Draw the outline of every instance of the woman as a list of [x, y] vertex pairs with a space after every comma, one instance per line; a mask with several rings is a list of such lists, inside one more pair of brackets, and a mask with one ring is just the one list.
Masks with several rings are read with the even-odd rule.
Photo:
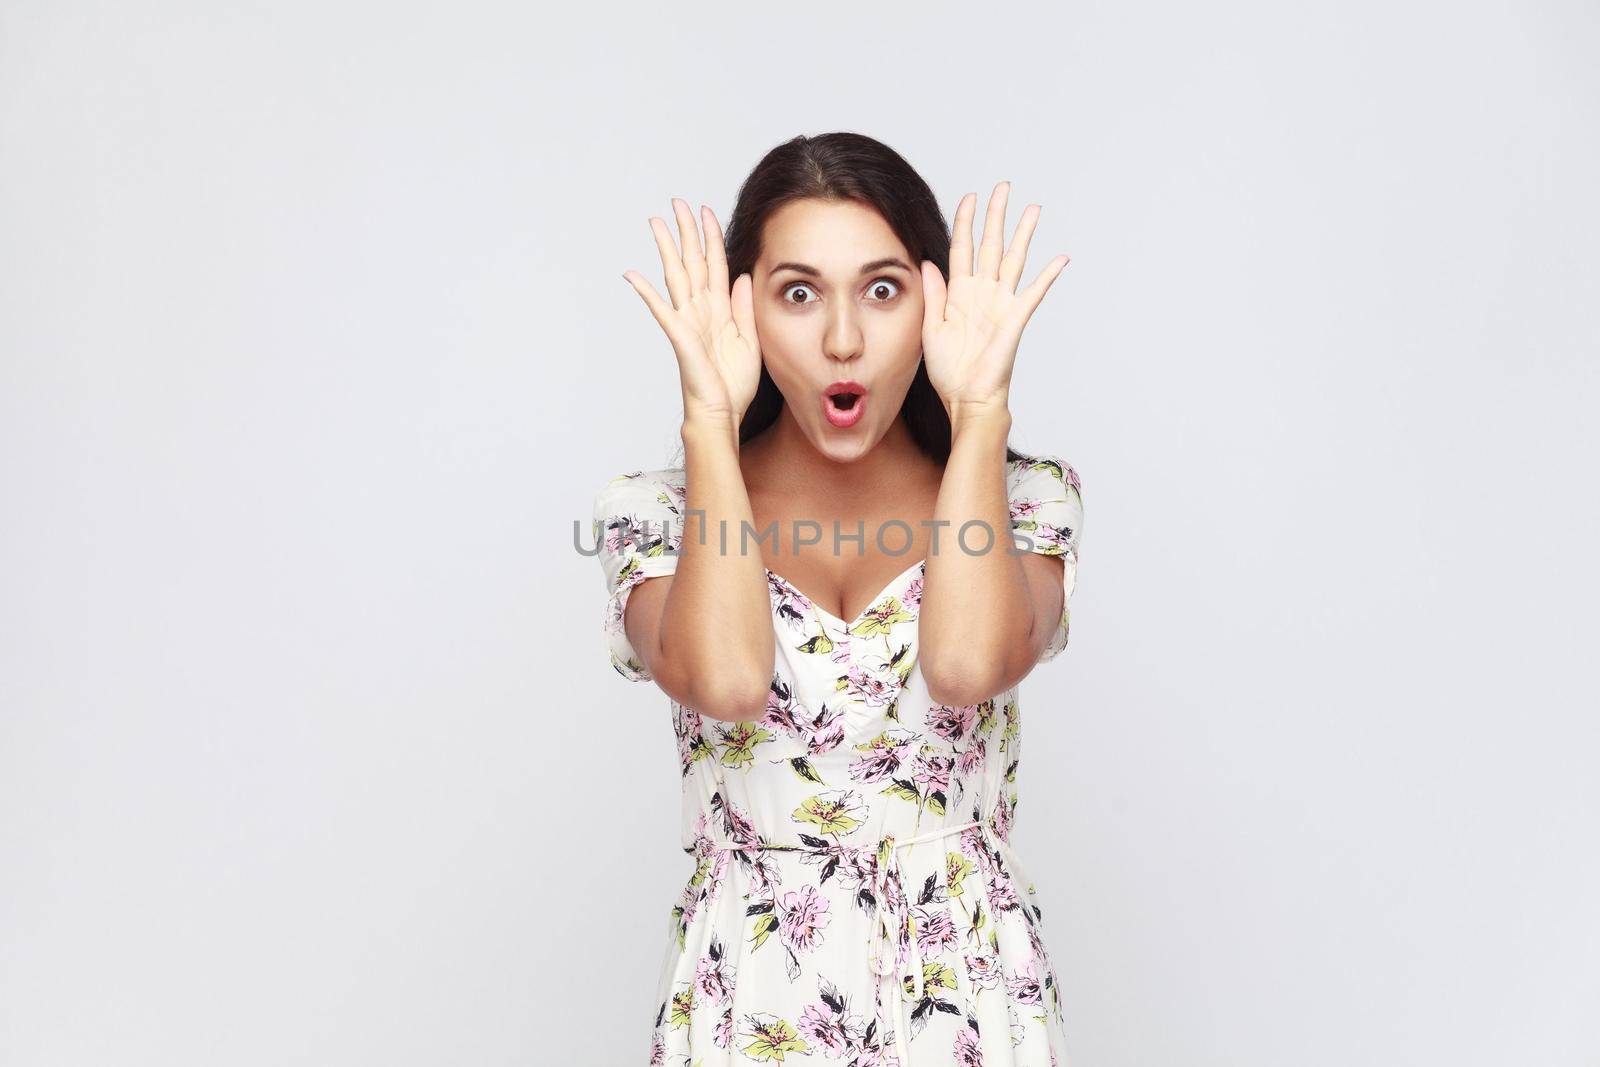
[[953, 244], [929, 187], [895, 151], [865, 136], [841, 133], [792, 140], [768, 153], [742, 186], [725, 245], [715, 216], [674, 200], [680, 244], [652, 217], [671, 302], [634, 271], [624, 273], [672, 342], [683, 388], [682, 465], [613, 478], [594, 501], [609, 597], [605, 627], [614, 667], [630, 680], [653, 680], [671, 699], [683, 777], [683, 846], [697, 865], [670, 919], [649, 1063], [702, 1066], [811, 1056], [857, 1066], [1051, 1065], [1063, 1062], [1061, 994], [1040, 933], [1040, 908], [1010, 843], [1019, 745], [1016, 683], [1066, 645], [1083, 510], [1077, 477], [1066, 463], [1009, 449], [1008, 389], [1021, 330], [1068, 259], [1058, 255], [1026, 289], [1016, 290], [1039, 209], [1030, 204], [1005, 250], [1006, 182], [991, 197], [974, 265], [971, 193], [957, 206]]

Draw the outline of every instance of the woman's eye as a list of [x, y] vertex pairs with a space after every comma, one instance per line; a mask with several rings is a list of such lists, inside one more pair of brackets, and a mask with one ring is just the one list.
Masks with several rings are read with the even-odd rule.
[[[899, 284], [891, 279], [883, 278], [872, 283], [868, 290], [869, 295], [879, 302], [887, 302], [900, 292]], [[889, 289], [893, 292], [888, 296], [879, 295], [883, 289]]]
[[[867, 291], [869, 297], [876, 302], [886, 303], [902, 293], [898, 282], [887, 278], [882, 278], [872, 282]], [[782, 300], [797, 306], [802, 306], [807, 303], [817, 302], [813, 299], [798, 299], [797, 294], [803, 291], [815, 295], [810, 286], [804, 283], [795, 283], [783, 289]]]

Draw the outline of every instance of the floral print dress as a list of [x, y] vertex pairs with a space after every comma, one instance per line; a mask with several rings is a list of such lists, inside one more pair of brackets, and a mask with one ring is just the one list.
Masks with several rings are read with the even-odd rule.
[[[765, 715], [748, 723], [718, 720], [671, 701], [682, 783], [681, 845], [695, 866], [666, 920], [648, 1064], [702, 1067], [768, 1062], [857, 1067], [1059, 1067], [1064, 1064], [1062, 994], [1042, 937], [1042, 908], [1010, 840], [1016, 816], [1020, 721], [1016, 688], [972, 706], [933, 703], [918, 671], [918, 618], [925, 559], [906, 567], [856, 619], [837, 619], [773, 571], [767, 570], [776, 653]], [[683, 533], [685, 482], [682, 468], [626, 473], [610, 481], [594, 500], [598, 547], [608, 591], [603, 633], [613, 667], [630, 681], [650, 680], [627, 639], [622, 620], [629, 594], [642, 580], [673, 572]], [[1084, 510], [1077, 473], [1056, 457], [1032, 456], [1007, 463], [1008, 497], [1017, 546], [1064, 558], [1064, 599], [1073, 591]], [[1042, 659], [1054, 658], [1067, 644], [1070, 612], [1065, 608]], [[939, 548], [954, 550], [944, 528]]]

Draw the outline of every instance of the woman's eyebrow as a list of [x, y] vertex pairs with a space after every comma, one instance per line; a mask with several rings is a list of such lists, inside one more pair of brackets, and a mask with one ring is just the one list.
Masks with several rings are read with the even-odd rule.
[[[859, 269], [862, 275], [888, 267], [896, 267], [909, 273], [913, 270], [902, 260], [896, 257], [886, 257], [866, 263]], [[774, 265], [768, 275], [787, 269], [816, 278], [821, 278], [821, 271], [809, 265], [792, 261], [784, 261]]]

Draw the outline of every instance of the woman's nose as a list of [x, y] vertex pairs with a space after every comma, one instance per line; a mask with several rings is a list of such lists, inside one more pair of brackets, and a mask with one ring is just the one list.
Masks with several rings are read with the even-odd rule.
[[850, 361], [860, 356], [863, 346], [862, 333], [852, 314], [847, 311], [840, 311], [830, 320], [824, 344], [825, 353], [830, 359], [838, 361]]

